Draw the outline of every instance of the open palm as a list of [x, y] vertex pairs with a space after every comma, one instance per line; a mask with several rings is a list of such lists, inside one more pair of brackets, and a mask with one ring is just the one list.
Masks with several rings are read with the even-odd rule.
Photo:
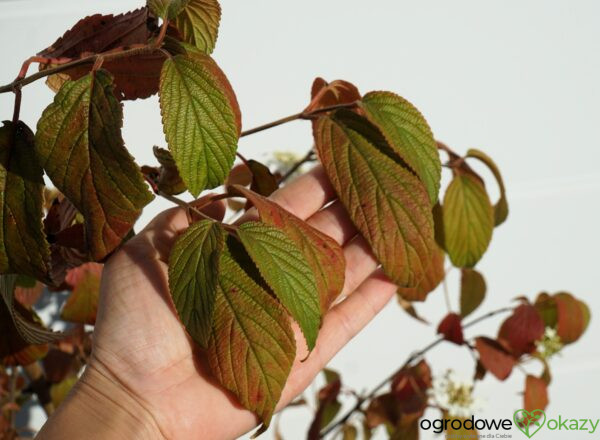
[[[177, 236], [188, 224], [184, 209], [176, 208], [162, 213], [108, 261], [104, 271], [92, 359], [88, 368], [97, 369], [121, 384], [148, 410], [165, 437], [175, 439], [202, 438], [234, 438], [252, 429], [258, 423], [254, 415], [237, 404], [235, 398], [223, 389], [212, 379], [202, 351], [191, 340], [177, 317], [169, 294], [167, 274], [169, 252]], [[342, 295], [345, 299], [332, 307], [326, 315], [315, 348], [306, 361], [300, 362], [307, 354], [303, 339], [296, 325], [297, 356], [277, 408], [282, 408], [307, 387], [318, 373], [337, 352], [379, 312], [397, 289], [382, 273], [363, 238], [359, 236], [340, 203], [333, 200], [335, 195], [320, 166], [273, 194], [272, 199], [288, 210], [338, 241], [343, 247], [346, 260], [346, 279]], [[215, 203], [206, 211], [210, 216], [222, 217], [225, 209], [220, 203]]]

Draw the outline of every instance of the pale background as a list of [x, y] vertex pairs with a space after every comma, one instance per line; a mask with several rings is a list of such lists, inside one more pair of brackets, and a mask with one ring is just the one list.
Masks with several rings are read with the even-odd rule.
[[[479, 266], [487, 278], [490, 291], [481, 311], [501, 307], [518, 295], [534, 296], [541, 290], [569, 290], [588, 302], [594, 316], [585, 338], [552, 362], [553, 379], [548, 417], [600, 418], [600, 346], [596, 340], [600, 327], [599, 258], [600, 142], [598, 128], [600, 117], [600, 1], [469, 1], [465, 0], [413, 1], [222, 1], [223, 17], [215, 57], [234, 85], [242, 110], [245, 129], [298, 111], [306, 105], [312, 80], [317, 74], [329, 80], [341, 78], [354, 82], [362, 92], [377, 89], [394, 90], [411, 101], [425, 114], [437, 138], [463, 153], [468, 147], [480, 147], [497, 161], [505, 178], [511, 210], [509, 221], [496, 230], [492, 244]], [[23, 59], [49, 45], [80, 17], [95, 12], [120, 12], [140, 5], [143, 0], [64, 1], [0, 0], [0, 83], [12, 81]], [[359, 390], [370, 388], [403, 361], [409, 353], [431, 341], [434, 330], [407, 317], [393, 301], [375, 321], [331, 362], [331, 367], [343, 371], [345, 384]], [[126, 104], [124, 137], [128, 146], [140, 163], [152, 163], [151, 145], [164, 143], [156, 98]], [[273, 148], [303, 153], [312, 145], [308, 123], [298, 122], [240, 140], [241, 153], [254, 158]], [[477, 395], [487, 402], [478, 417], [510, 418], [520, 406], [524, 376], [517, 371], [504, 384], [488, 378], [477, 388]], [[451, 367], [470, 378], [473, 367], [465, 350], [447, 346], [427, 356], [438, 374]], [[25, 88], [21, 118], [33, 127], [52, 95], [41, 80]], [[282, 417], [284, 439], [303, 439], [311, 416], [299, 408]], [[446, 313], [441, 290], [437, 290], [419, 310], [435, 323]], [[0, 118], [9, 119], [12, 113], [12, 96], [0, 95]], [[587, 433], [552, 434], [546, 429], [535, 438], [586, 438]], [[144, 211], [142, 225], [167, 204], [159, 200]], [[450, 277], [449, 286], [455, 306], [458, 286], [456, 277]], [[473, 331], [495, 331], [499, 321], [494, 321]]]

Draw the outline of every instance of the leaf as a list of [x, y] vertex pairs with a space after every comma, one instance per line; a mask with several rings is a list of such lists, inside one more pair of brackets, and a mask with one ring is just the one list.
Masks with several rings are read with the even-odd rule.
[[522, 304], [515, 308], [511, 316], [504, 321], [499, 329], [498, 338], [505, 341], [510, 348], [515, 357], [519, 357], [523, 354], [531, 353], [536, 350], [535, 342], [541, 339], [544, 334], [545, 328], [544, 322], [535, 307], [529, 304]]
[[275, 407], [280, 397], [295, 357], [296, 343], [287, 314], [281, 305], [265, 291], [255, 283], [233, 259], [226, 250], [221, 257], [218, 290], [215, 306], [213, 328], [208, 351], [208, 360], [213, 374], [221, 385], [236, 395], [242, 405], [257, 414], [266, 427], [269, 423]]
[[326, 385], [320, 389], [317, 396], [318, 400], [318, 407], [313, 420], [309, 428], [307, 440], [318, 440], [320, 437], [320, 432], [334, 420], [341, 408], [341, 404], [338, 400], [338, 396], [341, 390], [341, 380], [339, 374], [335, 371], [324, 369], [323, 372], [326, 378]]
[[193, 45], [204, 53], [209, 54], [213, 51], [217, 38], [220, 19], [221, 17], [221, 9], [217, 0], [187, 0], [184, 6], [175, 19], [175, 26], [181, 35], [183, 41]]
[[323, 108], [339, 104], [343, 104], [355, 102], [361, 99], [360, 93], [356, 87], [349, 82], [342, 80], [335, 80], [329, 83], [322, 78], [318, 77], [313, 81], [311, 92], [311, 101], [304, 111], [305, 114]]
[[258, 211], [261, 221], [272, 226], [280, 228], [299, 248], [314, 274], [320, 299], [321, 314], [326, 313], [332, 303], [340, 294], [344, 284], [345, 274], [345, 260], [343, 251], [335, 240], [306, 223], [274, 202], [251, 191], [239, 185], [235, 185], [230, 190], [237, 191], [251, 201]]
[[493, 223], [493, 210], [484, 187], [476, 177], [467, 173], [458, 173], [448, 187], [444, 198], [443, 209], [443, 216], [445, 243], [446, 249], [453, 264], [458, 267], [472, 267], [477, 263], [486, 250], [492, 237]]
[[182, 10], [186, 3], [187, 3], [191, 0], [147, 0], [146, 3], [149, 10], [154, 14], [164, 19], [174, 20], [177, 16]]
[[406, 367], [396, 374], [391, 385], [391, 390], [397, 401], [397, 410], [403, 413], [410, 414], [421, 414], [426, 409], [428, 400], [428, 391], [432, 386], [432, 379], [430, 367], [425, 360], [421, 360], [419, 363], [411, 367]]
[[169, 259], [169, 288], [177, 311], [188, 332], [195, 341], [202, 346], [206, 347], [210, 337], [217, 291], [220, 256], [223, 250], [225, 241], [225, 232], [219, 223], [211, 220], [202, 220], [191, 225], [177, 240], [171, 252]]
[[44, 291], [44, 284], [32, 278], [20, 275], [17, 278], [14, 296], [16, 301], [26, 308], [31, 308], [41, 297]]
[[481, 273], [473, 269], [463, 268], [461, 271], [460, 313], [463, 318], [469, 315], [479, 307], [485, 298], [486, 288], [487, 290], [485, 279]]
[[[473, 438], [479, 438], [478, 431], [474, 427], [473, 419], [469, 419], [460, 417], [451, 416], [448, 412], [444, 411], [443, 415], [443, 419], [446, 424], [447, 420], [447, 427], [445, 437], [448, 438], [462, 439]], [[457, 424], [453, 426], [454, 421], [460, 422], [460, 425]], [[466, 427], [469, 422], [468, 428]]]
[[418, 314], [412, 303], [412, 302], [405, 300], [402, 296], [398, 295], [397, 298], [399, 304], [406, 313], [415, 319], [427, 325], [429, 324], [429, 322]]
[[566, 292], [559, 292], [553, 296], [557, 310], [557, 324], [556, 329], [559, 337], [564, 344], [569, 344], [574, 342], [579, 339], [586, 329], [590, 318], [590, 314], [589, 310], [585, 304], [575, 298], [570, 294]]
[[479, 354], [479, 358], [482, 365], [497, 378], [502, 381], [506, 379], [510, 374], [515, 363], [514, 359], [508, 350], [498, 341], [485, 337], [477, 337], [475, 341], [475, 347]]
[[430, 128], [422, 114], [409, 102], [403, 98], [391, 92], [383, 92], [378, 91], [367, 93], [363, 98], [360, 105], [367, 118], [381, 130], [389, 144], [400, 157], [404, 160], [423, 182], [427, 190], [432, 206], [437, 200], [440, 187], [441, 171], [441, 163], [436, 143]]
[[[141, 8], [124, 14], [116, 15], [105, 15], [97, 14], [83, 18], [52, 45], [38, 54], [49, 59], [66, 58], [76, 59], [92, 54], [110, 51], [117, 51], [129, 46], [145, 44], [156, 32], [158, 20], [149, 16], [147, 8]], [[160, 71], [165, 58], [165, 54], [158, 52], [141, 54], [104, 61], [102, 66], [114, 76], [115, 94], [119, 99], [130, 99], [145, 98], [154, 94], [158, 91]], [[76, 80], [90, 73], [91, 65], [81, 65], [69, 69], [64, 72], [48, 77], [47, 84], [56, 93], [67, 79]], [[51, 63], [39, 66], [41, 71], [56, 65]]]
[[470, 157], [478, 159], [487, 166], [494, 176], [500, 189], [500, 197], [494, 206], [494, 225], [497, 226], [503, 223], [508, 216], [509, 210], [506, 195], [506, 191], [503, 180], [498, 167], [492, 159], [485, 153], [477, 149], [469, 149], [465, 157]]
[[239, 109], [234, 93], [224, 74], [210, 57], [198, 52], [185, 55], [178, 55], [166, 61], [162, 69], [159, 94], [163, 126], [167, 141], [180, 173], [190, 192], [197, 197], [202, 190], [222, 185], [234, 162], [241, 127]]
[[544, 322], [546, 327], [555, 328], [557, 324], [558, 320], [558, 314], [556, 303], [553, 297], [549, 295], [545, 292], [541, 292], [537, 297], [535, 301], [534, 306], [537, 310], [542, 318]]
[[527, 375], [525, 384], [524, 399], [524, 409], [527, 411], [533, 411], [537, 409], [544, 410], [548, 404], [547, 383], [543, 380], [531, 375]]
[[121, 134], [122, 108], [112, 93], [112, 84], [110, 76], [101, 70], [74, 81], [67, 82], [55, 97], [54, 102], [45, 109], [38, 124], [36, 139], [36, 151], [43, 167], [52, 181], [83, 215], [85, 222], [85, 238], [93, 259], [100, 260], [114, 250], [128, 234], [144, 206], [154, 198], [148, 191], [139, 169], [125, 148]]
[[309, 350], [314, 348], [321, 321], [321, 316], [319, 298], [315, 277], [309, 264], [297, 245], [280, 229], [265, 223], [253, 222], [246, 222], [238, 228], [237, 233], [246, 250], [258, 268], [262, 276], [284, 306], [299, 325], [305, 337]]
[[375, 255], [382, 265], [385, 273], [392, 281], [401, 287], [415, 287], [425, 275], [435, 249], [431, 208], [427, 194], [422, 184], [413, 174], [384, 153], [390, 148], [375, 127], [363, 118], [346, 110], [337, 110], [333, 117], [321, 116], [314, 130], [316, 148], [320, 159], [333, 186], [355, 225], [370, 245]]
[[78, 375], [74, 374], [64, 379], [61, 383], [51, 385], [50, 390], [50, 395], [54, 408], [59, 408], [58, 407], [65, 399], [71, 390], [78, 380]]
[[86, 263], [76, 268], [70, 269], [66, 275], [65, 281], [73, 291], [67, 299], [61, 313], [61, 319], [72, 322], [93, 325], [95, 324], [100, 290], [100, 283], [103, 265], [96, 263]]
[[267, 166], [257, 161], [251, 159], [247, 161], [252, 175], [251, 190], [263, 196], [270, 196], [279, 186], [277, 178], [272, 174]]
[[442, 320], [438, 326], [437, 333], [443, 335], [444, 339], [454, 343], [461, 346], [464, 342], [462, 325], [461, 320], [461, 316], [455, 313], [448, 313]]
[[445, 272], [444, 265], [445, 255], [443, 251], [439, 246], [435, 246], [431, 261], [423, 277], [416, 287], [410, 288], [398, 288], [398, 294], [403, 298], [410, 301], [424, 301], [429, 293], [436, 289], [445, 277]]
[[154, 154], [161, 166], [159, 170], [159, 174], [157, 184], [160, 191], [170, 195], [176, 195], [186, 191], [187, 188], [180, 175], [174, 160], [171, 154], [168, 150], [156, 146], [152, 149]]
[[18, 273], [31, 276], [41, 280], [48, 280], [49, 262], [50, 257], [49, 248], [42, 226], [43, 206], [43, 171], [35, 159], [33, 132], [22, 122], [13, 123], [5, 120], [0, 130], [0, 273]]
[[348, 424], [344, 424], [342, 428], [342, 440], [356, 440], [358, 437], [358, 432], [357, 428], [352, 425]]

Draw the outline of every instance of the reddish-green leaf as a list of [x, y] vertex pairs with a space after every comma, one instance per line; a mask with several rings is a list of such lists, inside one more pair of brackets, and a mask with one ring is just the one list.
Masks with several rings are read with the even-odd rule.
[[535, 307], [529, 304], [520, 304], [513, 312], [513, 314], [504, 321], [499, 329], [498, 338], [506, 342], [515, 356], [518, 357], [524, 354], [533, 352], [535, 349], [535, 342], [541, 339], [544, 333], [545, 327], [543, 320]]
[[236, 184], [233, 189], [247, 198], [257, 209], [261, 220], [265, 223], [280, 228], [298, 247], [310, 266], [315, 277], [319, 294], [322, 314], [326, 313], [331, 304], [340, 293], [344, 285], [345, 269], [345, 261], [342, 249], [335, 240], [314, 228], [274, 202]]
[[557, 307], [554, 298], [545, 292], [541, 292], [537, 297], [535, 301], [534, 306], [538, 311], [544, 322], [546, 327], [556, 328], [558, 318], [557, 313]]
[[322, 116], [314, 130], [316, 149], [332, 184], [354, 223], [370, 245], [375, 255], [382, 264], [385, 274], [400, 287], [415, 287], [425, 275], [435, 249], [431, 205], [423, 184], [408, 170], [388, 155], [390, 148], [379, 131], [365, 119], [347, 110], [338, 110], [332, 117]]
[[292, 366], [295, 356], [296, 343], [287, 314], [281, 305], [249, 277], [228, 252], [224, 251], [221, 257], [218, 290], [215, 307], [213, 329], [208, 351], [208, 359], [213, 374], [222, 385], [236, 395], [242, 405], [257, 414], [264, 424], [268, 425]]
[[510, 352], [498, 341], [485, 337], [478, 337], [476, 340], [475, 347], [479, 354], [480, 361], [484, 367], [500, 380], [505, 380], [510, 374], [515, 363], [514, 359]]
[[100, 282], [103, 265], [96, 263], [86, 263], [76, 268], [70, 269], [66, 275], [65, 281], [72, 290], [61, 312], [61, 319], [75, 323], [95, 325], [100, 289]]
[[585, 330], [589, 321], [590, 313], [586, 305], [575, 298], [571, 294], [564, 292], [559, 292], [553, 296], [557, 309], [557, 325], [556, 330], [562, 342], [566, 344], [572, 343], [579, 339]]
[[303, 254], [293, 240], [286, 235], [283, 230], [265, 223], [255, 222], [246, 222], [238, 228], [237, 233], [246, 250], [258, 268], [262, 276], [284, 306], [299, 325], [305, 337], [309, 350], [314, 348], [321, 321], [320, 304], [315, 277], [310, 266]]
[[430, 128], [422, 114], [409, 102], [403, 98], [391, 92], [376, 91], [367, 93], [361, 101], [361, 108], [368, 119], [380, 129], [393, 149], [411, 168], [423, 182], [427, 190], [431, 203], [437, 202], [441, 176], [441, 163], [436, 143]]
[[312, 84], [311, 95], [311, 101], [304, 112], [309, 112], [339, 104], [345, 104], [359, 101], [362, 98], [356, 86], [344, 80], [335, 80], [329, 83], [322, 78], [317, 77]]
[[421, 360], [418, 364], [402, 369], [394, 378], [391, 385], [392, 394], [397, 398], [397, 409], [404, 413], [422, 413], [427, 406], [428, 398], [427, 390], [432, 387], [432, 379], [430, 367], [425, 360]]
[[55, 97], [54, 102], [45, 109], [38, 124], [36, 138], [36, 150], [42, 166], [55, 185], [75, 206], [82, 213], [85, 220], [85, 238], [93, 259], [100, 260], [115, 249], [127, 235], [140, 214], [143, 207], [152, 200], [139, 169], [126, 149], [121, 135], [122, 107], [113, 95], [111, 77], [103, 70], [89, 74], [76, 81], [68, 81]]
[[234, 161], [241, 127], [238, 104], [232, 89], [224, 74], [210, 57], [199, 52], [189, 52], [184, 55], [178, 55], [166, 61], [161, 72], [160, 91], [160, 102], [164, 131], [169, 147], [183, 180], [192, 194], [196, 196], [203, 190], [221, 185], [229, 173]]
[[470, 314], [478, 308], [484, 300], [486, 291], [486, 283], [482, 274], [473, 269], [463, 268], [461, 271], [460, 313], [463, 318]]
[[539, 409], [544, 410], [548, 404], [547, 384], [544, 380], [531, 375], [527, 375], [525, 384], [524, 399], [524, 409], [527, 411], [533, 411]]
[[50, 252], [42, 226], [43, 204], [43, 172], [35, 158], [33, 133], [22, 121], [15, 124], [6, 120], [0, 128], [0, 273], [18, 273], [32, 276], [41, 280], [48, 280]]
[[443, 334], [444, 339], [454, 343], [461, 346], [464, 342], [462, 325], [461, 318], [458, 314], [454, 313], [448, 313], [442, 320], [439, 325], [437, 330], [438, 334]]
[[398, 287], [398, 294], [404, 299], [410, 301], [424, 301], [429, 293], [430, 293], [438, 286], [445, 276], [444, 262], [445, 258], [445, 254], [439, 246], [435, 246], [429, 266], [426, 270], [424, 277], [421, 280], [416, 287], [408, 288]]
[[187, 190], [186, 186], [181, 177], [171, 153], [167, 150], [155, 146], [153, 149], [154, 154], [161, 166], [160, 167], [157, 182], [157, 186], [160, 191], [170, 195], [177, 195]]
[[459, 172], [454, 178], [447, 189], [444, 199], [443, 208], [443, 215], [445, 247], [453, 264], [458, 267], [472, 267], [477, 263], [486, 250], [491, 239], [494, 222], [493, 217], [493, 210], [486, 191], [481, 182], [472, 174]]
[[182, 38], [186, 42], [193, 45], [204, 53], [209, 54], [213, 51], [216, 42], [221, 14], [221, 9], [217, 0], [187, 0], [175, 19], [174, 23]]
[[146, 2], [147, 6], [153, 14], [164, 19], [174, 20], [181, 11], [185, 5], [189, 0], [147, 0]]
[[[157, 20], [149, 16], [147, 8], [142, 8], [117, 16], [96, 14], [82, 19], [47, 49], [39, 53], [40, 56], [51, 58], [70, 58], [74, 59], [91, 54], [119, 50], [129, 46], [145, 44], [157, 31]], [[115, 94], [119, 99], [130, 99], [145, 98], [158, 92], [160, 70], [166, 57], [163, 53], [157, 51], [152, 53], [142, 53], [126, 57], [105, 60], [102, 66], [114, 76]], [[73, 67], [65, 71], [48, 77], [46, 83], [56, 93], [67, 79], [76, 80], [89, 73], [92, 66], [88, 64]], [[55, 66], [51, 63], [46, 65], [40, 65], [41, 70]]]
[[215, 301], [217, 290], [220, 256], [223, 250], [225, 239], [225, 232], [219, 223], [209, 220], [202, 220], [191, 225], [177, 240], [171, 252], [169, 259], [169, 285], [174, 304], [181, 320], [194, 340], [203, 347], [207, 346], [211, 331]]
[[494, 176], [498, 184], [500, 191], [500, 197], [494, 206], [494, 223], [496, 227], [505, 221], [508, 215], [509, 211], [506, 195], [506, 191], [503, 180], [498, 167], [492, 159], [485, 153], [477, 149], [469, 149], [465, 157], [470, 157], [478, 159], [488, 167]]

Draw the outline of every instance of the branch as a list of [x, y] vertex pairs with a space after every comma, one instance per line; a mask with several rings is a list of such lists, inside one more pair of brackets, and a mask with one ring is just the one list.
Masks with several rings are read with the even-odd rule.
[[315, 153], [313, 149], [312, 149], [307, 152], [305, 156], [298, 161], [283, 175], [279, 181], [280, 184], [284, 182], [291, 176], [304, 164], [313, 160], [314, 160], [314, 155]]
[[[398, 373], [410, 365], [411, 363], [420, 358], [437, 345], [445, 340], [443, 336], [440, 336], [419, 351], [410, 355], [401, 367], [385, 378], [377, 385], [365, 396], [359, 397], [355, 405], [349, 410], [336, 422], [328, 427], [319, 434], [321, 439], [330, 433], [339, 426], [345, 423], [355, 412], [360, 411], [363, 404], [367, 401], [371, 400], [383, 387], [394, 379]], [[505, 307], [487, 313], [464, 325], [463, 329], [468, 328], [480, 322], [490, 318], [498, 314], [511, 311], [515, 308], [512, 307]]]
[[303, 111], [277, 120], [251, 129], [242, 132], [240, 136], [241, 137], [247, 136], [268, 129], [299, 119], [310, 119], [319, 114], [343, 108], [352, 108], [358, 105], [358, 100], [350, 103], [338, 104], [317, 109], [309, 112]]

